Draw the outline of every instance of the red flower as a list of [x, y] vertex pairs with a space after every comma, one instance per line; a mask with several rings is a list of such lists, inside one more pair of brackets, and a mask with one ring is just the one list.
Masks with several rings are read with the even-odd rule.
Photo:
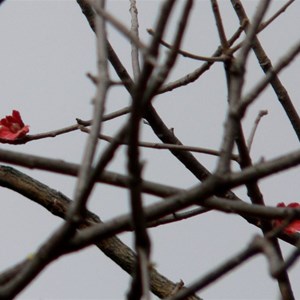
[[24, 124], [21, 118], [19, 111], [13, 110], [11, 115], [4, 118], [0, 120], [0, 138], [2, 139], [11, 140], [15, 140], [19, 138], [24, 137], [29, 131], [29, 126]]
[[[296, 233], [300, 231], [300, 220], [295, 220], [297, 221], [294, 221], [284, 228], [284, 231], [289, 234], [291, 234]], [[277, 207], [281, 207], [286, 208], [284, 207], [291, 208], [300, 208], [300, 203], [296, 203], [296, 202], [291, 203], [286, 206], [283, 202], [277, 204]], [[282, 222], [282, 220], [275, 220], [274, 224], [276, 225], [274, 226], [279, 226]]]

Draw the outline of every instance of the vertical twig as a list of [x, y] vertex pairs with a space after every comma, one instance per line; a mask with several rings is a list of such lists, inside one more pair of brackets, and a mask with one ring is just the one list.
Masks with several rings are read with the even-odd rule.
[[[140, 122], [147, 103], [145, 97], [146, 90], [149, 89], [149, 81], [154, 68], [146, 59], [142, 70], [138, 77], [137, 84], [132, 95], [132, 107], [128, 127], [128, 170], [131, 179], [129, 183], [131, 208], [132, 218], [135, 236], [135, 246], [137, 254], [136, 271], [132, 281], [130, 290], [128, 294], [128, 299], [150, 299], [150, 285], [149, 274], [150, 240], [147, 231], [146, 220], [144, 214], [142, 202], [141, 189], [142, 180], [141, 177], [141, 164], [139, 156], [139, 144]], [[154, 36], [148, 49], [149, 56], [156, 58], [158, 54], [159, 42], [164, 31], [175, 1], [169, 0], [163, 5], [161, 13], [156, 26], [158, 34]]]
[[[218, 3], [217, 0], [211, 0], [211, 2], [213, 13], [215, 18], [216, 24], [223, 53], [228, 53], [228, 50], [230, 46], [230, 44], [227, 39], [223, 23], [219, 9]], [[224, 66], [226, 78], [227, 88], [229, 91], [230, 83], [230, 78], [231, 80], [230, 72], [232, 60], [232, 54], [230, 54], [227, 59], [224, 60]]]
[[[131, 16], [131, 30], [132, 34], [136, 36], [137, 40], [139, 37], [139, 33], [138, 29], [139, 27], [138, 16], [138, 12], [136, 4], [136, 0], [130, 0], [130, 11], [129, 9]], [[133, 73], [134, 81], [136, 82], [140, 73], [139, 55], [139, 51], [137, 46], [131, 41], [131, 57]]]
[[[150, 254], [150, 239], [147, 232], [147, 228], [143, 210], [142, 195], [142, 180], [141, 176], [142, 166], [140, 159], [139, 146], [140, 123], [143, 107], [143, 103], [139, 97], [132, 97], [132, 105], [128, 128], [128, 170], [130, 179], [129, 182], [130, 198], [132, 218], [135, 237], [135, 248], [137, 255], [137, 259], [135, 269], [135, 273], [133, 277], [130, 290], [128, 294], [128, 299], [132, 300], [137, 299], [150, 299], [150, 283], [149, 270], [150, 264], [149, 260]], [[140, 71], [134, 68], [134, 72], [138, 72]], [[135, 73], [135, 77], [140, 74]]]
[[[91, 129], [82, 161], [82, 165], [79, 171], [78, 181], [76, 185], [76, 189], [74, 198], [75, 200], [71, 212], [71, 217], [76, 218], [80, 220], [85, 209], [86, 202], [93, 185], [94, 178], [91, 177], [92, 166], [98, 140], [98, 135], [101, 130], [105, 106], [105, 100], [109, 84], [108, 66], [107, 62], [106, 29], [105, 20], [100, 16], [96, 16], [95, 22], [97, 41], [97, 53], [98, 79], [96, 96], [94, 100], [93, 121], [92, 119]], [[96, 6], [103, 9], [105, 5], [105, 0], [100, 0], [92, 3]]]

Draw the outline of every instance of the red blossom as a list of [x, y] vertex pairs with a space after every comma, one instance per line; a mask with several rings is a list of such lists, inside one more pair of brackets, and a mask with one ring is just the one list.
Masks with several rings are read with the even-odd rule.
[[24, 124], [20, 115], [19, 111], [15, 110], [13, 110], [11, 115], [7, 116], [4, 118], [0, 120], [0, 137], [1, 139], [10, 140], [16, 140], [16, 139], [24, 137], [29, 131], [29, 126]]
[[[289, 234], [291, 234], [296, 233], [300, 231], [300, 220], [295, 220], [297, 221], [294, 221], [284, 228], [284, 231]], [[296, 202], [291, 203], [286, 206], [285, 203], [282, 202], [277, 204], [277, 208], [278, 207], [286, 208], [284, 207], [291, 208], [300, 208], [300, 203], [296, 203]], [[275, 220], [274, 224], [276, 225], [274, 226], [279, 226], [282, 222], [282, 220]]]

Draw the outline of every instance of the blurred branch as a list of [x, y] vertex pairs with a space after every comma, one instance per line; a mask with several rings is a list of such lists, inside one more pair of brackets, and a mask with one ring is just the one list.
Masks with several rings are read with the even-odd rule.
[[[196, 60], [211, 62], [215, 62], [224, 61], [227, 57], [226, 55], [222, 55], [214, 57], [210, 57], [197, 55], [180, 49], [178, 49], [178, 54], [183, 55], [181, 56], [186, 57]], [[170, 49], [172, 47], [170, 44], [163, 40], [161, 40], [160, 43], [164, 46]], [[154, 33], [153, 29], [147, 29], [147, 31], [150, 35], [154, 35]]]
[[[272, 79], [269, 81], [272, 87], [277, 96], [278, 100], [281, 104], [287, 115], [290, 121], [299, 140], [300, 140], [300, 119], [298, 114], [289, 96], [287, 91], [282, 84], [279, 78], [276, 74], [273, 74]], [[252, 48], [257, 58], [262, 69], [266, 73], [271, 72], [272, 74], [273, 67], [271, 62], [260, 43], [257, 37], [254, 38]], [[240, 0], [231, 0], [232, 5], [241, 23], [246, 20], [249, 25], [249, 21], [247, 15]]]
[[260, 93], [267, 87], [269, 83], [272, 83], [276, 79], [279, 72], [283, 70], [286, 66], [288, 66], [291, 61], [300, 53], [300, 41], [298, 41], [285, 55], [285, 56], [281, 58], [275, 66], [274, 69], [272, 66], [266, 73], [266, 74], [247, 95], [244, 96], [242, 100], [238, 109], [242, 115], [244, 113], [247, 108], [252, 102], [256, 100]]
[[[147, 90], [146, 96], [150, 99], [144, 101], [149, 104], [151, 99], [156, 95], [161, 87], [165, 82], [175, 63], [178, 56], [178, 50], [180, 47], [184, 34], [193, 4], [193, 0], [187, 0], [184, 6], [180, 20], [177, 26], [177, 28], [172, 45], [164, 63], [158, 68], [157, 73], [150, 79], [149, 84], [149, 91]], [[158, 36], [157, 43], [159, 44], [161, 40], [161, 36]], [[159, 30], [157, 27], [155, 31]], [[157, 35], [155, 33], [154, 37]]]
[[217, 30], [218, 30], [220, 42], [224, 52], [226, 53], [229, 47], [224, 28], [222, 18], [220, 13], [218, 4], [217, 0], [211, 0], [211, 4], [213, 13], [215, 18]]
[[211, 4], [216, 24], [222, 49], [223, 53], [229, 53], [230, 51], [230, 55], [227, 55], [227, 59], [225, 60], [224, 60], [223, 64], [225, 72], [227, 87], [228, 92], [230, 87], [231, 81], [231, 76], [230, 72], [233, 59], [233, 55], [232, 50], [228, 51], [230, 47], [229, 43], [228, 43], [223, 24], [222, 18], [219, 10], [219, 6], [217, 0], [211, 0]]
[[257, 8], [254, 16], [252, 25], [248, 28], [246, 37], [239, 53], [236, 58], [232, 60], [229, 71], [230, 75], [229, 90], [229, 111], [224, 125], [225, 129], [223, 135], [221, 147], [221, 151], [223, 154], [218, 161], [217, 172], [224, 174], [230, 171], [230, 162], [235, 138], [238, 133], [240, 125], [240, 120], [242, 115], [237, 113], [236, 110], [239, 105], [243, 89], [245, 72], [246, 68], [245, 69], [246, 62], [250, 52], [252, 43], [256, 36], [257, 30], [263, 18], [270, 3], [270, 0], [262, 0]]
[[[145, 60], [154, 65], [156, 65], [156, 61], [155, 60], [148, 51], [148, 49], [146, 45], [140, 40], [138, 35], [136, 35], [136, 33], [129, 29], [117, 19], [113, 16], [103, 9], [94, 5], [94, 1], [88, 0], [86, 0], [94, 9], [97, 14], [105, 19], [121, 33], [127, 38], [129, 39], [132, 44], [137, 48], [135, 49], [140, 49], [140, 50], [143, 55]], [[78, 1], [76, 2], [80, 2], [82, 1]], [[136, 68], [135, 71], [137, 70]]]
[[[221, 211], [227, 213], [239, 214], [239, 215], [255, 217], [262, 219], [269, 219], [267, 220], [276, 219], [288, 219], [289, 222], [300, 218], [300, 210], [295, 208], [289, 209], [281, 208], [277, 207], [265, 206], [259, 204], [255, 204], [251, 203], [251, 204], [241, 201], [230, 200], [225, 198], [217, 197], [212, 197], [201, 201], [201, 205], [207, 208]], [[282, 230], [287, 225], [286, 223]]]
[[[139, 34], [138, 27], [139, 29], [138, 16], [138, 10], [136, 4], [136, 0], [130, 0], [130, 9], [129, 9], [131, 16], [131, 32], [138, 40], [139, 38]], [[131, 58], [133, 73], [134, 79], [136, 82], [140, 73], [139, 54], [139, 50], [137, 46], [131, 41]]]
[[[108, 40], [106, 42], [109, 60], [113, 66], [122, 82], [123, 82], [124, 86], [128, 91], [132, 91], [134, 84], [127, 71], [118, 57]], [[95, 32], [95, 25], [94, 21], [95, 19], [95, 13], [89, 3], [89, 0], [76, 0], [88, 22], [92, 30]]]
[[261, 23], [260, 27], [259, 28], [259, 32], [260, 32], [266, 28], [268, 26], [282, 14], [295, 0], [290, 0], [285, 4], [276, 12], [266, 21]]
[[286, 272], [290, 267], [294, 265], [295, 261], [296, 262], [300, 255], [300, 239], [298, 239], [298, 241], [295, 246], [296, 246], [295, 249], [293, 249], [290, 255], [289, 254], [285, 261], [278, 266], [273, 271], [272, 276], [276, 278], [279, 276], [281, 276], [282, 272]]
[[[77, 176], [79, 169], [79, 165], [74, 163], [67, 162], [59, 159], [54, 159], [48, 158], [11, 151], [5, 150], [0, 149], [0, 161], [8, 163], [15, 164], [32, 169], [37, 169], [54, 172], [60, 174], [73, 176]], [[182, 191], [184, 190], [173, 187], [145, 180], [143, 180], [142, 185], [143, 192], [150, 194], [154, 196], [162, 197], [166, 197]], [[129, 180], [128, 176], [123, 175], [113, 172], [109, 171], [105, 171], [97, 176], [97, 182], [101, 182], [119, 187], [128, 188]]]
[[[88, 138], [84, 152], [81, 165], [78, 176], [74, 198], [74, 204], [70, 212], [70, 217], [73, 222], [78, 222], [83, 216], [82, 214], [84, 210], [90, 193], [94, 184], [94, 179], [91, 175], [91, 172], [97, 145], [98, 135], [102, 128], [102, 121], [104, 113], [107, 93], [109, 86], [108, 57], [106, 43], [107, 39], [106, 34], [106, 23], [103, 17], [96, 17], [95, 22], [96, 34], [97, 56], [98, 78], [97, 89], [94, 104], [93, 117], [91, 127], [91, 131]], [[95, 3], [95, 9], [103, 9], [105, 5], [105, 0], [101, 0]]]

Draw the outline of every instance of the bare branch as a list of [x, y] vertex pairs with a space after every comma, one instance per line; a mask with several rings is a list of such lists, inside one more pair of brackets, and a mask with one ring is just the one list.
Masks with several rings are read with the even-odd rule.
[[[71, 204], [71, 200], [61, 193], [52, 189], [38, 181], [10, 167], [0, 166], [0, 179], [1, 185], [13, 190], [27, 197], [36, 203], [44, 207], [51, 213], [61, 218], [66, 219]], [[135, 259], [135, 253], [115, 236], [98, 241], [94, 244], [124, 270], [131, 275], [133, 274]], [[151, 286], [152, 292], [162, 299], [166, 297], [178, 286], [156, 271], [153, 265], [150, 270]], [[23, 272], [27, 268], [30, 263], [31, 259], [26, 259], [20, 263], [0, 275], [0, 285], [14, 281], [14, 278]], [[78, 228], [82, 229], [93, 226], [102, 222], [99, 217], [86, 210], [86, 216], [82, 223], [78, 224]], [[65, 253], [64, 246], [56, 250], [55, 256], [51, 256], [49, 263], [58, 256]], [[0, 297], [4, 299], [7, 295], [5, 285], [0, 287]], [[193, 300], [200, 299], [197, 297], [193, 297]], [[34, 254], [33, 258], [38, 255]]]
[[[226, 57], [228, 56], [222, 55], [215, 57], [210, 57], [197, 55], [180, 49], [178, 49], [178, 54], [183, 55], [181, 56], [186, 57], [197, 60], [211, 62], [217, 62], [221, 61], [221, 62], [228, 58]], [[170, 49], [173, 47], [168, 43], [161, 39], [160, 42], [162, 45]], [[147, 32], [152, 35], [154, 35], [154, 31], [151, 29], [147, 29]]]
[[240, 102], [244, 82], [245, 68], [246, 61], [250, 51], [252, 43], [256, 35], [257, 30], [270, 3], [270, 0], [264, 0], [260, 2], [253, 19], [253, 23], [247, 32], [247, 36], [243, 43], [241, 50], [236, 59], [233, 60], [231, 64], [231, 69], [230, 71], [231, 77], [229, 89], [229, 110], [227, 118], [225, 122], [225, 130], [223, 136], [221, 150], [223, 154], [220, 159], [218, 163], [218, 172], [226, 174], [230, 168], [230, 155], [231, 157], [235, 137], [237, 133], [241, 116], [236, 113], [236, 110]]
[[[93, 185], [92, 179], [90, 175], [97, 143], [98, 135], [101, 130], [102, 124], [102, 120], [104, 113], [106, 96], [109, 85], [109, 80], [107, 59], [106, 36], [106, 30], [105, 19], [96, 16], [95, 27], [96, 25], [97, 45], [98, 67], [98, 78], [97, 91], [94, 103], [93, 119], [91, 126], [91, 131], [86, 146], [80, 170], [78, 176], [74, 198], [74, 205], [70, 213], [70, 217], [75, 222], [81, 219], [90, 191]], [[95, 3], [95, 8], [103, 9], [105, 4], [104, 0]]]
[[[270, 83], [272, 87], [278, 98], [278, 100], [281, 104], [287, 115], [290, 121], [299, 140], [300, 140], [300, 119], [298, 114], [286, 90], [277, 75], [273, 75]], [[259, 42], [258, 38], [253, 39], [253, 50], [259, 62], [262, 69], [265, 73], [272, 72], [273, 68], [272, 64], [270, 60]], [[240, 0], [231, 0], [233, 6], [239, 18], [240, 22], [244, 22], [246, 20], [249, 22], [245, 11]]]
[[260, 32], [266, 28], [268, 26], [282, 14], [295, 0], [290, 0], [285, 4], [273, 15], [266, 21], [261, 23], [260, 27], [259, 28], [259, 32]]
[[261, 110], [256, 118], [252, 129], [248, 139], [247, 142], [248, 151], [250, 152], [252, 144], [254, 139], [255, 133], [260, 122], [262, 118], [268, 114], [268, 111], [266, 110]]
[[300, 41], [294, 45], [286, 54], [285, 56], [281, 58], [274, 68], [273, 67], [269, 68], [266, 74], [248, 94], [244, 96], [240, 104], [240, 108], [237, 108], [242, 112], [239, 112], [243, 114], [248, 106], [249, 105], [254, 101], [255, 101], [260, 93], [266, 88], [268, 84], [273, 82], [277, 77], [277, 74], [287, 66], [300, 52]]
[[212, 9], [213, 11], [216, 23], [216, 26], [218, 31], [221, 44], [222, 47], [224, 52], [226, 52], [229, 47], [229, 45], [226, 37], [224, 28], [223, 23], [219, 9], [218, 3], [217, 0], [211, 0]]
[[182, 300], [199, 291], [216, 280], [223, 276], [234, 268], [235, 268], [245, 262], [249, 259], [260, 252], [256, 245], [250, 245], [246, 249], [235, 255], [224, 263], [210, 272], [205, 276], [189, 286], [186, 290], [182, 290], [172, 297], [167, 300]]
[[[131, 16], [131, 31], [133, 35], [135, 35], [138, 40], [139, 38], [139, 34], [138, 27], [139, 29], [138, 16], [138, 12], [136, 4], [136, 0], [130, 0], [130, 11], [129, 9]], [[140, 73], [139, 56], [138, 48], [131, 40], [131, 49], [132, 47], [131, 54], [132, 67], [133, 71], [134, 79], [136, 82]]]
[[[148, 206], [144, 211], [148, 221], [155, 219], [161, 218], [167, 215], [188, 207], [195, 204], [201, 204], [201, 200], [207, 199], [212, 196], [216, 190], [220, 191], [224, 189], [227, 190], [249, 182], [263, 178], [271, 174], [282, 171], [300, 164], [300, 151], [296, 151], [284, 156], [262, 163], [254, 165], [236, 173], [228, 174], [224, 176], [216, 175], [211, 176], [200, 185], [198, 185], [182, 193], [166, 198], [166, 201]], [[125, 230], [130, 226], [131, 218], [129, 215], [124, 215], [110, 221], [106, 222], [105, 226], [94, 226], [93, 229], [86, 229], [84, 233], [78, 233], [77, 235], [70, 243], [72, 250], [76, 249], [80, 249], [89, 245], [98, 239], [105, 237], [112, 234], [117, 234]], [[292, 243], [293, 239], [286, 239]]]
[[[140, 142], [139, 142], [139, 146], [143, 147], [148, 148], [163, 150], [173, 150], [171, 149], [201, 153], [206, 154], [214, 156], [220, 156], [220, 152], [215, 150], [200, 147], [183, 145], [178, 145], [163, 143]], [[101, 135], [100, 133], [99, 138], [109, 142], [113, 141], [114, 139], [113, 137], [102, 134]], [[91, 131], [87, 128], [79, 125], [79, 129], [84, 132], [87, 132]], [[239, 162], [239, 158], [238, 156], [233, 154], [232, 156], [232, 160]], [[129, 143], [126, 141], [121, 141], [120, 144], [126, 145]], [[83, 121], [79, 120], [79, 124]]]

